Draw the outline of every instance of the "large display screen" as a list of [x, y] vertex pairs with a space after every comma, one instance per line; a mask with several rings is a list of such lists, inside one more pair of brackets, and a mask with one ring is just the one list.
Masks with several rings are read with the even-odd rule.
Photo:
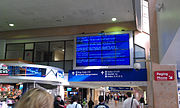
[[86, 36], [76, 37], [76, 46], [75, 65], [74, 67], [79, 67], [102, 66], [100, 67], [108, 66], [112, 67], [113, 66], [130, 66], [131, 64], [131, 53], [130, 40], [131, 34], [129, 33], [125, 33], [121, 34], [110, 34], [91, 36]]
[[8, 72], [9, 76], [22, 76], [37, 77], [45, 77], [46, 75], [46, 68], [41, 68], [31, 67], [27, 67], [13, 66], [8, 66]]

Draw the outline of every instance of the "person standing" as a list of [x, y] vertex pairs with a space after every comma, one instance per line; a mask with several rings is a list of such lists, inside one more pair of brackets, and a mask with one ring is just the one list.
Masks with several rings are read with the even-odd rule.
[[105, 97], [105, 101], [108, 105], [109, 101], [109, 94], [106, 94]]
[[119, 97], [119, 101], [122, 102], [122, 94], [120, 92]]
[[82, 108], [80, 104], [76, 103], [78, 102], [78, 97], [77, 96], [73, 96], [71, 99], [71, 104], [70, 104], [65, 108]]
[[115, 106], [117, 106], [119, 98], [118, 100], [118, 98], [117, 94], [114, 95]]
[[123, 108], [139, 108], [139, 104], [138, 101], [131, 96], [131, 92], [127, 92], [126, 95], [127, 95], [127, 99], [123, 102]]
[[104, 96], [99, 96], [99, 104], [94, 107], [95, 108], [109, 108], [109, 106], [105, 105], [104, 98]]
[[89, 108], [93, 108], [94, 103], [90, 97], [90, 99], [88, 103]]
[[64, 108], [64, 102], [61, 98], [61, 95], [60, 97], [59, 95], [55, 97], [54, 106], [54, 108]]
[[140, 107], [143, 108], [144, 108], [145, 100], [144, 102], [144, 97], [142, 96], [139, 101], [140, 103]]
[[87, 108], [87, 102], [85, 97], [83, 100], [82, 106], [83, 104], [83, 108]]

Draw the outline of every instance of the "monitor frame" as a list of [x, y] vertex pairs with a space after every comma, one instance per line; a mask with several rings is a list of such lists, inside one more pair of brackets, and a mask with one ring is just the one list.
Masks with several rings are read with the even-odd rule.
[[102, 34], [97, 34], [99, 33], [93, 34], [83, 34], [74, 36], [74, 51], [73, 68], [74, 70], [83, 69], [122, 69], [133, 68], [134, 62], [134, 47], [133, 36], [133, 32], [131, 31], [123, 31], [119, 32], [115, 32], [103, 33], [104, 36], [105, 35], [114, 35], [112, 34], [116, 35], [121, 34], [125, 34], [129, 33], [129, 43], [130, 59], [130, 65], [124, 65], [108, 66], [76, 66], [76, 38], [78, 37], [93, 36], [101, 36]]

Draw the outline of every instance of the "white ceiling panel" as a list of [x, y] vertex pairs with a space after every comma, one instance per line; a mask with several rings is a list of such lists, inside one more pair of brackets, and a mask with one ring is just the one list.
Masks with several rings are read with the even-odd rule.
[[[0, 31], [16, 30], [27, 29], [41, 28], [52, 27], [64, 26], [79, 25], [91, 24], [106, 23], [112, 23], [111, 19], [112, 17], [116, 17], [117, 18], [117, 22], [132, 21], [134, 20], [134, 15], [133, 11], [132, 0], [1, 0], [0, 7]], [[9, 27], [8, 24], [12, 23], [16, 25], [13, 27]]]

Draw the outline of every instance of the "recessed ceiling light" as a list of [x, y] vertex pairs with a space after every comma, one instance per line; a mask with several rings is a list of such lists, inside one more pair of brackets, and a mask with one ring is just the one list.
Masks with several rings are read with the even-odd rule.
[[10, 27], [13, 27], [15, 25], [13, 24], [9, 24]]
[[61, 50], [64, 52], [64, 49]]
[[112, 18], [112, 20], [114, 23], [117, 19], [118, 18]]

